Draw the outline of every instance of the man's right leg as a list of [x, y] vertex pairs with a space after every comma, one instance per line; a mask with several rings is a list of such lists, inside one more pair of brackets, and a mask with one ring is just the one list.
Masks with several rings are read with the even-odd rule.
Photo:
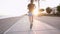
[[30, 20], [30, 29], [32, 29], [33, 25], [33, 17], [31, 15]]

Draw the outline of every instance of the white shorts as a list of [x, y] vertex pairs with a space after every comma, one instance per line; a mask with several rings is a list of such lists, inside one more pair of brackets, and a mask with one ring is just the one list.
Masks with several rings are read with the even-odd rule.
[[28, 16], [33, 16], [33, 14], [31, 13], [29, 13]]

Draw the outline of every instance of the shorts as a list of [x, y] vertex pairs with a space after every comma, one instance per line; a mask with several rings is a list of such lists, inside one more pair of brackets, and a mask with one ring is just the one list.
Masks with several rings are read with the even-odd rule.
[[33, 16], [32, 13], [29, 13], [28, 16]]

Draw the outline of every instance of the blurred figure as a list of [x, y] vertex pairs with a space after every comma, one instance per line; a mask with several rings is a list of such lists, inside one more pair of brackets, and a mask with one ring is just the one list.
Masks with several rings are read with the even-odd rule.
[[29, 5], [28, 3], [28, 7], [29, 13], [28, 11], [29, 15], [28, 13], [30, 24], [30, 29], [32, 29], [33, 23], [33, 16], [32, 12], [34, 11], [35, 5], [36, 4], [31, 3]]

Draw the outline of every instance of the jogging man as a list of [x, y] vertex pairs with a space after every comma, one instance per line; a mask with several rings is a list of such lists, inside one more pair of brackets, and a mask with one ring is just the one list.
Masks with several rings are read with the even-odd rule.
[[28, 13], [30, 14], [28, 14], [30, 22], [30, 29], [32, 29], [33, 23], [33, 16], [32, 12], [34, 11], [35, 5], [36, 4], [31, 3], [29, 5], [28, 3], [28, 8], [29, 12]]

